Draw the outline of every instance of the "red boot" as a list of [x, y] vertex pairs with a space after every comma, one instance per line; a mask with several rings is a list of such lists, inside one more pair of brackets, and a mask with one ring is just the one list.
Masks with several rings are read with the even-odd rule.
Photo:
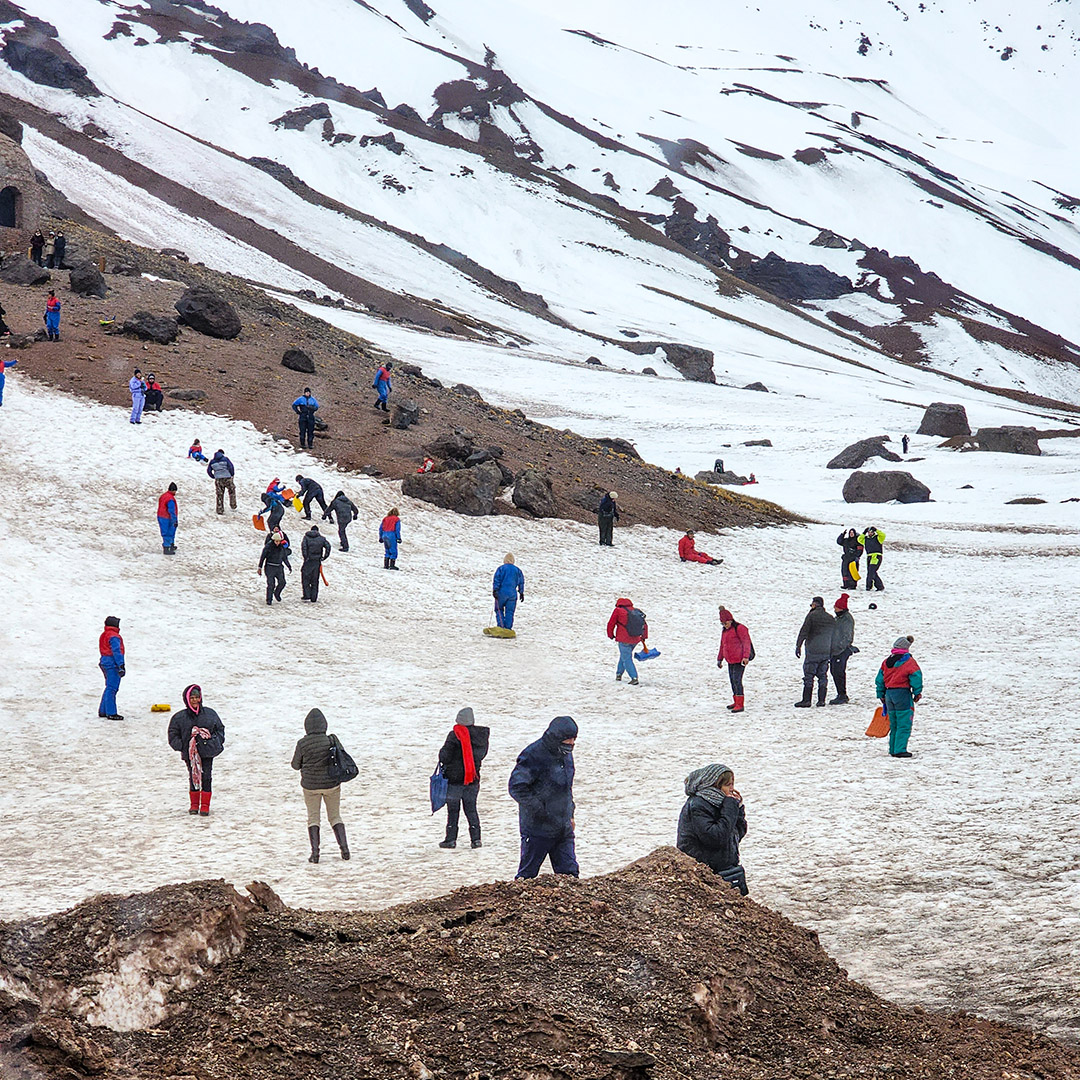
[[200, 816], [209, 816], [209, 810], [212, 792], [208, 791], [202, 791], [201, 794], [199, 812]]
[[190, 802], [189, 813], [191, 815], [197, 815], [199, 812], [199, 802], [200, 792], [196, 791], [189, 791]]
[[731, 710], [734, 713], [738, 713], [744, 711], [744, 696], [738, 694], [734, 699], [734, 705]]

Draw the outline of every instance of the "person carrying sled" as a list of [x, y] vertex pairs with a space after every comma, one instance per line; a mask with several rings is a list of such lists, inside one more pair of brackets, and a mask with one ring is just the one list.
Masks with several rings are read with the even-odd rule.
[[854, 528], [850, 528], [838, 535], [836, 543], [842, 548], [841, 565], [842, 589], [856, 589], [859, 570], [859, 560], [863, 552], [863, 546]]
[[177, 491], [177, 483], [171, 482], [166, 491], [159, 496], [157, 511], [157, 518], [162, 540], [163, 553], [169, 555], [176, 553], [175, 538], [178, 521], [178, 510], [175, 496]]
[[694, 562], [709, 565], [719, 565], [724, 560], [713, 558], [702, 552], [697, 552], [695, 544], [695, 532], [688, 529], [678, 544], [678, 551], [681, 562]]
[[619, 598], [607, 624], [607, 637], [616, 641], [619, 651], [619, 658], [615, 679], [621, 682], [623, 673], [628, 674], [630, 685], [638, 685], [639, 681], [633, 657], [633, 646], [647, 642], [648, 628], [644, 613], [635, 607], [629, 598]]
[[803, 663], [803, 695], [801, 700], [795, 703], [795, 708], [810, 708], [815, 678], [818, 682], [817, 706], [822, 708], [826, 703], [829, 663], [832, 648], [833, 616], [825, 611], [823, 597], [815, 596], [798, 634], [795, 652], [797, 658], [801, 656], [805, 644], [806, 657]]
[[378, 397], [374, 405], [375, 409], [388, 412], [388, 398], [392, 388], [391, 376], [392, 362], [387, 360], [377, 371], [372, 384], [377, 393]]
[[327, 505], [322, 487], [313, 479], [297, 474], [295, 479], [297, 484], [297, 496], [303, 500], [303, 512], [306, 520], [311, 520], [311, 501], [317, 501], [321, 510], [325, 515]]
[[463, 806], [468, 825], [471, 848], [481, 848], [481, 827], [477, 809], [481, 762], [487, 754], [489, 746], [489, 727], [476, 725], [473, 708], [465, 707], [458, 711], [455, 723], [439, 752], [438, 759], [443, 768], [443, 775], [448, 784], [446, 800], [447, 816], [445, 837], [438, 847], [448, 849], [456, 848], [460, 812]]
[[316, 398], [312, 395], [310, 387], [304, 387], [304, 393], [293, 401], [292, 408], [298, 419], [299, 438], [300, 448], [312, 449], [315, 426], [315, 414], [320, 406]]
[[213, 759], [222, 753], [225, 742], [225, 728], [216, 710], [203, 706], [201, 688], [196, 683], [184, 688], [182, 697], [186, 707], [173, 715], [168, 726], [167, 738], [171, 748], [180, 753], [189, 775], [189, 815], [209, 816], [212, 788]]
[[99, 666], [105, 679], [105, 688], [99, 706], [98, 717], [120, 721], [125, 718], [117, 712], [116, 696], [122, 679], [126, 673], [125, 646], [119, 631], [120, 622], [119, 618], [110, 616], [105, 619], [103, 631], [99, 637]]
[[0, 408], [3, 404], [4, 388], [6, 380], [5, 370], [18, 365], [18, 360], [5, 359], [0, 356]]
[[847, 593], [841, 593], [834, 605], [834, 618], [829, 666], [836, 694], [829, 705], [849, 704], [846, 686], [846, 671], [848, 660], [853, 653], [858, 651], [853, 644], [855, 621], [848, 608], [849, 599]]
[[684, 788], [687, 799], [680, 813], [677, 829], [677, 847], [681, 851], [709, 867], [725, 881], [745, 896], [748, 892], [744, 868], [740, 865], [739, 842], [746, 836], [747, 827], [742, 797], [734, 787], [734, 773], [723, 764], [713, 764], [691, 772], [685, 779]]
[[743, 680], [746, 667], [754, 656], [754, 652], [748, 629], [742, 624], [735, 621], [730, 611], [721, 605], [719, 609], [719, 617], [723, 630], [717, 658], [717, 665], [720, 669], [726, 661], [733, 695], [733, 703], [725, 708], [735, 713], [744, 711], [744, 693]]
[[229, 497], [231, 510], [237, 510], [236, 493], [234, 479], [234, 466], [223, 450], [219, 448], [215, 453], [207, 467], [207, 475], [214, 479], [216, 500], [216, 513], [220, 515], [224, 514], [224, 496], [227, 490]]
[[384, 569], [397, 570], [396, 561], [398, 553], [398, 545], [401, 541], [401, 528], [398, 508], [393, 507], [380, 523], [378, 535], [379, 541], [384, 545]]
[[866, 591], [876, 590], [884, 591], [885, 587], [879, 575], [879, 571], [883, 556], [883, 543], [885, 539], [885, 533], [873, 525], [865, 529], [857, 538], [859, 543], [863, 545], [867, 557], [866, 570]]
[[347, 528], [350, 523], [358, 518], [358, 509], [346, 495], [340, 489], [322, 516], [325, 520], [333, 520], [335, 515], [339, 539], [339, 547], [342, 552], [348, 552], [349, 546], [347, 535]]
[[145, 405], [147, 385], [143, 378], [140, 370], [136, 368], [129, 382], [129, 390], [132, 401], [132, 409], [129, 422], [133, 424], [141, 424], [141, 418]]
[[163, 392], [160, 383], [158, 382], [155, 374], [151, 373], [147, 376], [147, 385], [145, 397], [145, 405], [147, 410], [161, 412], [163, 404]]
[[267, 527], [270, 532], [278, 527], [285, 513], [284, 488], [279, 479], [275, 477], [271, 481], [261, 497], [264, 509], [256, 515], [261, 518], [267, 514]]
[[560, 716], [553, 719], [542, 736], [519, 753], [508, 783], [509, 794], [519, 806], [520, 858], [516, 879], [531, 879], [537, 876], [545, 858], [550, 858], [553, 873], [579, 877], [579, 869], [575, 851], [573, 781], [575, 772], [573, 752], [579, 728], [571, 716]]
[[914, 704], [920, 700], [923, 692], [923, 676], [918, 664], [910, 654], [910, 647], [914, 640], [914, 636], [908, 635], [897, 638], [889, 655], [882, 663], [875, 680], [877, 696], [889, 719], [889, 755], [898, 758], [911, 758], [912, 754], [906, 749], [911, 732]]
[[321, 568], [323, 562], [331, 554], [331, 547], [328, 541], [320, 534], [319, 527], [313, 524], [302, 540], [301, 545], [302, 562], [301, 573], [303, 594], [302, 601], [318, 602]]
[[618, 494], [613, 490], [604, 495], [600, 502], [597, 512], [599, 535], [599, 545], [604, 546], [613, 546], [613, 531], [614, 523], [620, 517], [617, 505]]
[[60, 334], [61, 302], [56, 296], [54, 290], [49, 290], [44, 313], [44, 320], [48, 341], [60, 341]]
[[518, 600], [524, 601], [524, 576], [522, 571], [517, 567], [513, 553], [507, 553], [504, 557], [503, 563], [495, 572], [492, 584], [492, 594], [494, 599], [497, 626], [507, 629], [513, 629], [514, 616]]
[[187, 457], [201, 463], [208, 461], [204, 453], [199, 439], [195, 439], [189, 449]]
[[265, 542], [260, 556], [257, 573], [263, 576], [265, 566], [266, 588], [266, 603], [271, 606], [274, 599], [281, 603], [281, 595], [286, 584], [285, 569], [292, 569], [289, 559], [289, 542], [287, 536], [279, 529], [273, 529]]
[[317, 707], [308, 712], [304, 722], [305, 736], [297, 741], [290, 766], [301, 773], [301, 786], [307, 812], [308, 833], [311, 851], [308, 861], [316, 865], [320, 858], [321, 809], [324, 804], [327, 817], [339, 846], [342, 860], [350, 860], [350, 854], [345, 827], [340, 814], [341, 784], [333, 782], [329, 772], [330, 752], [335, 737], [327, 735], [328, 724], [324, 715]]

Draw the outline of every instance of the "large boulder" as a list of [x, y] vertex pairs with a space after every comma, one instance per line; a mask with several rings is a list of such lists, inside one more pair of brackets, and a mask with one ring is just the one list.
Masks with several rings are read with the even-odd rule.
[[835, 299], [851, 292], [855, 289], [850, 278], [837, 274], [820, 264], [807, 264], [785, 260], [774, 252], [769, 252], [766, 257], [751, 263], [749, 267], [734, 270], [735, 275], [750, 284], [758, 287], [784, 300], [797, 301], [816, 299]]
[[827, 463], [826, 467], [830, 469], [860, 469], [871, 457], [880, 457], [891, 462], [898, 462], [902, 460], [901, 456], [883, 446], [890, 439], [886, 434], [861, 440], [848, 446]]
[[474, 440], [459, 429], [454, 430], [440, 435], [427, 446], [427, 450], [436, 458], [464, 460], [471, 454], [474, 448]]
[[420, 418], [420, 407], [417, 402], [410, 400], [396, 401], [391, 417], [391, 427], [398, 430], [404, 430], [418, 423]]
[[696, 473], [694, 479], [700, 482], [716, 485], [735, 486], [741, 486], [750, 483], [749, 477], [737, 474], [729, 469], [719, 473], [710, 469]]
[[671, 343], [662, 343], [661, 348], [666, 355], [668, 361], [686, 380], [716, 383], [713, 367], [714, 354], [711, 350], [683, 344]]
[[594, 440], [600, 445], [616, 453], [625, 455], [636, 459], [641, 460], [641, 456], [631, 441], [618, 437], [602, 437]]
[[406, 476], [402, 482], [403, 495], [431, 503], [437, 506], [470, 516], [484, 516], [493, 513], [495, 500], [499, 492], [503, 476], [498, 463], [491, 461], [470, 469], [458, 469], [446, 472], [413, 473]]
[[191, 389], [176, 389], [168, 393], [169, 398], [180, 401], [201, 401], [207, 399], [207, 393], [201, 389], [189, 388]]
[[156, 315], [146, 311], [138, 311], [125, 321], [120, 329], [123, 334], [162, 344], [172, 343], [178, 337], [178, 320], [174, 317]]
[[971, 431], [964, 406], [956, 403], [933, 402], [926, 409], [916, 434], [933, 435], [948, 437], [969, 435]]
[[33, 262], [24, 255], [4, 257], [2, 266], [0, 266], [0, 280], [8, 284], [28, 286], [37, 286], [48, 282], [52, 279], [49, 271]]
[[867, 472], [858, 471], [851, 474], [845, 483], [843, 489], [843, 497], [846, 503], [882, 503], [895, 501], [905, 503], [930, 502], [930, 489], [906, 472], [900, 471]]
[[974, 437], [980, 451], [985, 451], [1040, 456], [1042, 452], [1039, 443], [1037, 430], [1033, 427], [1021, 426], [1003, 426], [999, 427], [978, 428]]
[[290, 348], [282, 354], [281, 364], [288, 369], [302, 374], [314, 374], [316, 370], [314, 361], [306, 351], [296, 348]]
[[533, 468], [526, 468], [517, 477], [512, 495], [512, 501], [514, 505], [540, 518], [553, 517], [557, 516], [557, 505], [552, 490], [552, 481], [544, 472]]
[[222, 297], [211, 289], [199, 286], [187, 289], [174, 305], [182, 322], [196, 331], [215, 338], [232, 339], [238, 336], [242, 327], [241, 322], [234, 308]]
[[107, 289], [104, 277], [96, 265], [89, 262], [85, 262], [71, 268], [69, 275], [69, 287], [73, 293], [83, 296], [95, 296], [101, 298], [106, 296]]

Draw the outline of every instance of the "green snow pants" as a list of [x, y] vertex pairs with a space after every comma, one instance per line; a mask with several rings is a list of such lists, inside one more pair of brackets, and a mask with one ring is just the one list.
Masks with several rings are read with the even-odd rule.
[[886, 689], [885, 706], [890, 723], [889, 744], [889, 753], [894, 754], [905, 752], [911, 732], [914, 706], [913, 698], [909, 688]]

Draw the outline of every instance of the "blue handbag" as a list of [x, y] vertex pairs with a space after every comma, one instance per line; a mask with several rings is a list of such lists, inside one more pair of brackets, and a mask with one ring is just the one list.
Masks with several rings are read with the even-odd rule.
[[441, 762], [429, 779], [429, 791], [432, 815], [446, 805], [449, 784], [443, 774], [443, 767]]

